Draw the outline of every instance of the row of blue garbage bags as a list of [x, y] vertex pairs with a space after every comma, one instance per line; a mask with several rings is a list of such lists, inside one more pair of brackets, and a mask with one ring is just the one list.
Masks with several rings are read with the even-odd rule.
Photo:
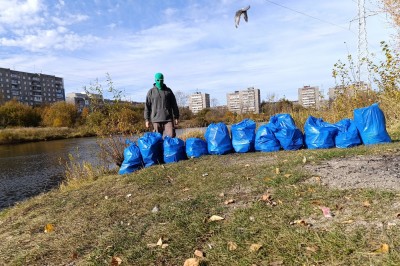
[[271, 116], [268, 123], [261, 125], [256, 131], [256, 123], [248, 118], [231, 126], [231, 134], [224, 123], [213, 123], [208, 126], [204, 135], [205, 140], [198, 138], [188, 138], [186, 142], [179, 138], [163, 137], [160, 133], [152, 132], [147, 132], [135, 142], [127, 140], [128, 146], [124, 151], [124, 160], [119, 170], [119, 174], [131, 173], [144, 167], [149, 167], [156, 164], [177, 162], [189, 158], [196, 158], [206, 154], [219, 155], [227, 154], [232, 152], [243, 153], [255, 151], [266, 152], [272, 152], [282, 150], [297, 150], [303, 148], [311, 149], [342, 148], [347, 148], [363, 144], [368, 145], [392, 142], [386, 130], [386, 124], [384, 115], [378, 104], [375, 103], [368, 107], [353, 110], [354, 119], [345, 118], [334, 124], [326, 122], [321, 118], [309, 116], [304, 124], [304, 134], [296, 125], [290, 114], [278, 114]]

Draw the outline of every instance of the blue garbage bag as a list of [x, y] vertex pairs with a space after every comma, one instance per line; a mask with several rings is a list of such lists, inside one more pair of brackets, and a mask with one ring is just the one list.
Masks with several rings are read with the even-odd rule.
[[207, 142], [199, 138], [188, 138], [186, 141], [185, 145], [186, 149], [186, 153], [187, 157], [192, 158], [197, 158], [203, 155], [208, 155]]
[[279, 114], [271, 116], [269, 123], [270, 123], [270, 127], [274, 133], [275, 136], [278, 140], [281, 146], [285, 150], [297, 150], [303, 147], [303, 134], [300, 129], [297, 128], [293, 119], [289, 114]]
[[221, 123], [212, 123], [208, 126], [204, 136], [207, 142], [207, 146], [209, 154], [217, 155], [221, 155], [226, 154], [232, 152], [233, 149], [231, 140], [229, 132], [227, 127], [224, 123], [220, 122]]
[[163, 144], [164, 158], [164, 162], [167, 163], [172, 163], [177, 162], [181, 160], [187, 159], [185, 149], [185, 145], [184, 141], [178, 138], [172, 138], [168, 136], [165, 136]]
[[386, 123], [384, 114], [377, 103], [375, 103], [370, 106], [353, 110], [354, 116], [354, 120], [357, 128], [360, 134], [362, 140], [365, 145], [370, 145], [374, 144], [387, 143], [391, 142], [391, 139], [386, 130]]
[[272, 130], [269, 125], [270, 124], [264, 124], [259, 127], [256, 133], [255, 140], [255, 149], [256, 151], [267, 152], [279, 151], [280, 149], [280, 144], [278, 140], [276, 138]]
[[320, 149], [331, 148], [335, 147], [335, 138], [339, 129], [334, 125], [324, 121], [322, 118], [318, 118], [311, 116], [309, 116], [306, 121], [304, 125], [305, 144], [306, 148], [311, 149]]
[[244, 120], [238, 123], [231, 126], [232, 139], [232, 145], [236, 153], [245, 153], [250, 151], [254, 151], [255, 136], [255, 132], [256, 124], [255, 122], [249, 119], [244, 119]]
[[130, 145], [124, 149], [124, 159], [118, 173], [122, 175], [123, 174], [128, 174], [136, 171], [142, 168], [143, 168], [143, 162], [139, 147], [133, 142], [127, 139], [126, 143]]
[[160, 133], [156, 132], [146, 132], [143, 136], [138, 139], [138, 145], [146, 168], [147, 167], [157, 164], [159, 164], [163, 163], [163, 141], [162, 136]]
[[338, 133], [335, 138], [335, 144], [337, 148], [347, 148], [355, 146], [362, 144], [362, 142], [357, 128], [353, 120], [352, 120], [348, 118], [345, 118], [334, 124], [338, 129]]

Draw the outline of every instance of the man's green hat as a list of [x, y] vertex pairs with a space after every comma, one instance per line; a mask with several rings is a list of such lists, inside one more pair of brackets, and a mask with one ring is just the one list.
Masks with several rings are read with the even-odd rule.
[[155, 76], [155, 85], [159, 90], [162, 89], [164, 82], [164, 77], [162, 73], [156, 73]]

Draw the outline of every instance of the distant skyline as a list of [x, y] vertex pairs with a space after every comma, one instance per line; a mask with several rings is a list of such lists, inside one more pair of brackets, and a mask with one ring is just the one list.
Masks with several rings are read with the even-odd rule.
[[[148, 90], [152, 85], [156, 71], [164, 73], [166, 84], [174, 91], [180, 91], [188, 95], [198, 91], [209, 94], [221, 104], [226, 104], [226, 93], [253, 87], [260, 89], [262, 101], [273, 95], [278, 99], [283, 97], [297, 101], [298, 88], [308, 85], [320, 87], [326, 97], [330, 87], [336, 86], [331, 74], [333, 66], [339, 59], [345, 61], [349, 53], [357, 58], [358, 25], [356, 0], [319, 1], [303, 0], [299, 1], [289, 0], [276, 1], [262, 0], [217, 0], [213, 1], [199, 0], [116, 0], [112, 1], [98, 0], [0, 0], [0, 67], [27, 72], [48, 74], [63, 77], [66, 93], [83, 91], [83, 86], [89, 86], [97, 80], [106, 87], [106, 73], [110, 75], [115, 87], [121, 90], [127, 100], [143, 102]], [[379, 8], [378, 3], [366, 1], [368, 48], [370, 53], [380, 54], [380, 41], [390, 42], [393, 31], [384, 12], [373, 15]], [[236, 11], [248, 5], [252, 6], [248, 11], [248, 23], [241, 19], [239, 26], [235, 29], [234, 16]]]

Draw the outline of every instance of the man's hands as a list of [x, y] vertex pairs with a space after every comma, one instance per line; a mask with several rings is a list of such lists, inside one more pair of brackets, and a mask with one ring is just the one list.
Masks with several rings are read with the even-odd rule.
[[148, 128], [150, 127], [150, 122], [149, 121], [145, 121], [145, 125], [147, 129]]
[[175, 125], [178, 125], [178, 121], [179, 123], [178, 119], [175, 119]]

